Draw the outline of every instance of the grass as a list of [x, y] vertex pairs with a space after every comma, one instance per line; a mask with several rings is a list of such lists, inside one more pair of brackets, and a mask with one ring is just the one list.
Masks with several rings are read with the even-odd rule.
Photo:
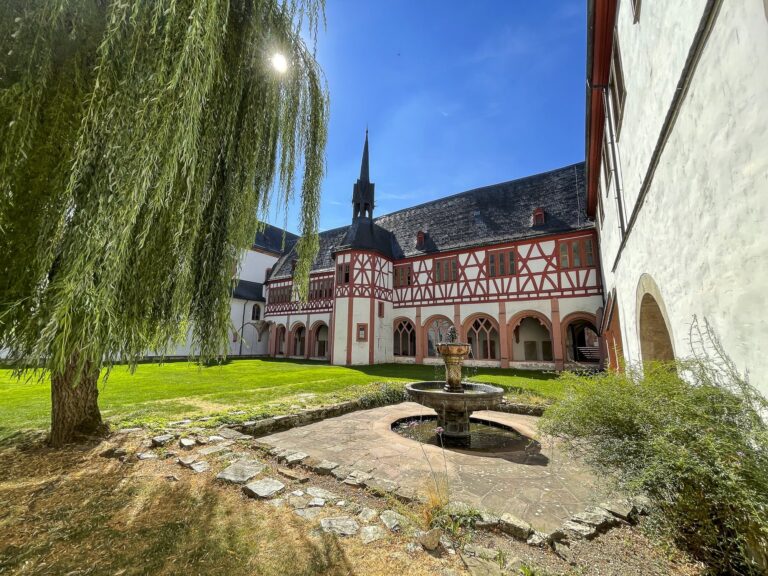
[[[203, 367], [187, 362], [139, 365], [133, 374], [124, 366], [116, 366], [101, 384], [99, 401], [103, 416], [116, 426], [159, 425], [186, 417], [210, 415], [216, 420], [233, 420], [251, 418], [261, 415], [288, 413], [311, 405], [328, 404], [359, 396], [376, 388], [376, 382], [404, 383], [412, 381], [443, 379], [443, 367], [395, 364], [353, 367], [332, 366], [309, 362], [265, 359], [261, 360], [232, 360], [222, 365]], [[46, 376], [18, 380], [8, 368], [0, 370], [0, 438], [6, 438], [19, 430], [46, 428], [50, 417], [50, 387]], [[556, 400], [562, 392], [554, 374], [541, 372], [474, 368], [467, 370], [467, 376], [474, 381], [491, 383], [505, 388], [511, 398], [537, 402]]]

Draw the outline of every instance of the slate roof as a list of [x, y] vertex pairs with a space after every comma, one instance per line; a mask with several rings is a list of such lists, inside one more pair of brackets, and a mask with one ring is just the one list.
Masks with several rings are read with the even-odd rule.
[[[253, 243], [254, 247], [265, 251], [277, 254], [283, 254], [291, 250], [299, 238], [298, 236], [283, 229], [269, 224], [265, 224], [263, 229], [257, 233]], [[285, 238], [285, 244], [282, 243]]]
[[[594, 227], [594, 223], [587, 219], [584, 202], [584, 163], [580, 162], [544, 173], [467, 191], [388, 214], [372, 219], [360, 218], [352, 225], [319, 233], [320, 249], [312, 267], [313, 271], [333, 269], [333, 251], [346, 247], [375, 250], [392, 259], [398, 259], [437, 252], [503, 243], [516, 240]], [[291, 276], [291, 262], [296, 256], [292, 248], [275, 265], [270, 279]], [[544, 208], [545, 224], [537, 226], [531, 225], [535, 208]], [[417, 235], [420, 230], [426, 233], [424, 247], [417, 248]]]
[[238, 299], [264, 302], [265, 300], [263, 293], [263, 283], [242, 280], [238, 280], [237, 284], [233, 291], [232, 297]]

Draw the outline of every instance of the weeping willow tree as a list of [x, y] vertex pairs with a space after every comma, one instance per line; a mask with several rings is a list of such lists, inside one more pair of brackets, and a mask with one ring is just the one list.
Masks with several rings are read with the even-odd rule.
[[[0, 344], [19, 373], [49, 374], [52, 392], [51, 444], [58, 447], [80, 433], [96, 433], [104, 427], [97, 403], [99, 374], [117, 361], [133, 363], [150, 350], [164, 350], [190, 333], [203, 361], [219, 355], [226, 347], [233, 274], [242, 250], [251, 244], [261, 219], [273, 201], [286, 205], [296, 191], [301, 197], [302, 230], [296, 274], [297, 284], [305, 289], [311, 262], [317, 249], [316, 230], [328, 114], [327, 89], [312, 48], [323, 13], [322, 0], [4, 0], [0, 5]], [[268, 60], [277, 52], [290, 62], [286, 74], [277, 73]]]

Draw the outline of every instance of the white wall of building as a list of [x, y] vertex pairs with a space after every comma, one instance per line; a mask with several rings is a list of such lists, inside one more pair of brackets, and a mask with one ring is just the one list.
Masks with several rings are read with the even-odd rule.
[[[620, 242], [613, 187], [604, 205], [605, 222], [601, 223], [601, 252], [607, 292], [616, 287], [625, 357], [631, 362], [640, 361], [638, 287], [643, 274], [649, 275], [659, 288], [677, 358], [690, 355], [689, 330], [693, 317], [706, 318], [739, 368], [751, 372], [752, 382], [768, 394], [768, 281], [768, 234], [768, 26], [768, 16], [763, 0], [724, 1], [637, 219], [616, 268], [612, 270]], [[643, 2], [640, 22], [633, 25], [631, 9], [625, 3], [619, 11], [617, 25], [627, 91], [626, 104], [619, 142], [627, 219], [633, 210], [648, 164], [705, 4], [704, 0], [681, 0], [675, 3]]]

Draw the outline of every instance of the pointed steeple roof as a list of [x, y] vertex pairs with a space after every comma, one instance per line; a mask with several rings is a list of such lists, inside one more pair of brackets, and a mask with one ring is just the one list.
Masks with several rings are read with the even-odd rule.
[[366, 132], [365, 141], [362, 159], [361, 166], [360, 176], [359, 181], [364, 182], [369, 182], [369, 155], [368, 134], [368, 130], [366, 127]]
[[374, 193], [375, 185], [370, 182], [369, 171], [369, 156], [368, 131], [366, 128], [366, 134], [361, 165], [360, 176], [353, 188], [353, 196], [352, 200], [353, 206], [353, 222], [360, 218], [372, 219], [374, 206]]

